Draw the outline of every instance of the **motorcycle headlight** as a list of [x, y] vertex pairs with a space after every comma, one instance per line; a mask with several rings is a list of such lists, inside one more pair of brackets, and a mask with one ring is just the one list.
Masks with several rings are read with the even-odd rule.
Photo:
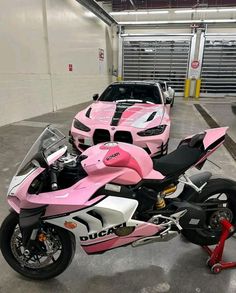
[[160, 125], [158, 126], [144, 130], [137, 133], [140, 136], [151, 136], [158, 135], [162, 134], [165, 130], [167, 125]]
[[74, 119], [74, 121], [73, 126], [77, 129], [81, 130], [82, 131], [89, 132], [91, 129], [78, 120], [76, 119]]

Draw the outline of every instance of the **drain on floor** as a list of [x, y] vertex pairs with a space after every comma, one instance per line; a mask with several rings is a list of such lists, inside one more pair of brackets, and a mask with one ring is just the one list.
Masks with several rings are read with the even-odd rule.
[[[216, 128], [221, 126], [207, 113], [207, 111], [199, 104], [194, 104], [194, 105], [198, 112], [199, 112], [206, 122], [211, 128]], [[236, 159], [236, 144], [232, 138], [227, 134], [225, 140], [224, 145], [233, 158], [235, 161]]]

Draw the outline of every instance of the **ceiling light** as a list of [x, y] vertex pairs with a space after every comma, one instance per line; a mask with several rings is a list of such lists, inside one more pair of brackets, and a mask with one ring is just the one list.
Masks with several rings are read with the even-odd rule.
[[175, 10], [174, 13], [192, 13], [196, 11], [193, 9], [189, 10], [185, 9], [187, 10]]
[[147, 13], [152, 14], [167, 14], [170, 12], [167, 10], [160, 10], [158, 11], [150, 11]]
[[217, 9], [198, 9], [200, 10], [196, 10], [196, 12], [216, 12], [219, 10]]
[[236, 19], [213, 19], [209, 20], [186, 20], [168, 21], [134, 21], [120, 22], [117, 24], [122, 25], [137, 25], [160, 24], [179, 24], [204, 23], [232, 23], [236, 22]]
[[148, 11], [132, 11], [127, 14], [134, 15], [141, 15], [148, 14]]
[[236, 11], [236, 8], [225, 8], [221, 9], [218, 9], [219, 12], [231, 12]]
[[123, 11], [121, 12], [110, 12], [110, 15], [128, 15], [129, 13], [130, 12]]
[[140, 15], [155, 14], [167, 14], [170, 12], [167, 10], [161, 10], [151, 11], [144, 10], [140, 11], [131, 11], [115, 12], [110, 12], [110, 15]]

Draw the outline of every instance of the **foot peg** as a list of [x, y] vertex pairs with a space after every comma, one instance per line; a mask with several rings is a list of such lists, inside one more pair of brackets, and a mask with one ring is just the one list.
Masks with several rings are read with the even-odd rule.
[[168, 232], [163, 232], [163, 233], [157, 236], [153, 236], [147, 237], [137, 240], [131, 244], [133, 245], [131, 246], [135, 247], [139, 246], [156, 242], [166, 242], [176, 237], [179, 233], [175, 231], [166, 231]]

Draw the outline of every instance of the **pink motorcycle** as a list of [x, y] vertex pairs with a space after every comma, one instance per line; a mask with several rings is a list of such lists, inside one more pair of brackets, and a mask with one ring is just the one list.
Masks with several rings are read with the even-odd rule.
[[[182, 140], [175, 151], [159, 159], [152, 159], [143, 149], [133, 145], [120, 142], [111, 142], [99, 144], [88, 149], [79, 156], [68, 153], [64, 143], [65, 137], [60, 131], [48, 126], [39, 137], [30, 150], [10, 183], [8, 194], [8, 202], [11, 207], [11, 211], [2, 224], [0, 231], [0, 246], [4, 258], [15, 271], [29, 278], [42, 280], [57, 276], [65, 270], [73, 259], [75, 248], [75, 236], [77, 236], [80, 244], [87, 254], [94, 254], [130, 244], [134, 247], [150, 243], [168, 241], [181, 232], [190, 242], [200, 245], [210, 245], [218, 242], [221, 231], [220, 219], [225, 218], [231, 223], [235, 223], [236, 207], [236, 182], [222, 178], [214, 178], [210, 172], [204, 172], [188, 177], [185, 172], [194, 166], [200, 169], [208, 158], [224, 141], [227, 128], [210, 129]], [[180, 195], [170, 197], [176, 190], [179, 183], [183, 185], [182, 191], [176, 191]]]

